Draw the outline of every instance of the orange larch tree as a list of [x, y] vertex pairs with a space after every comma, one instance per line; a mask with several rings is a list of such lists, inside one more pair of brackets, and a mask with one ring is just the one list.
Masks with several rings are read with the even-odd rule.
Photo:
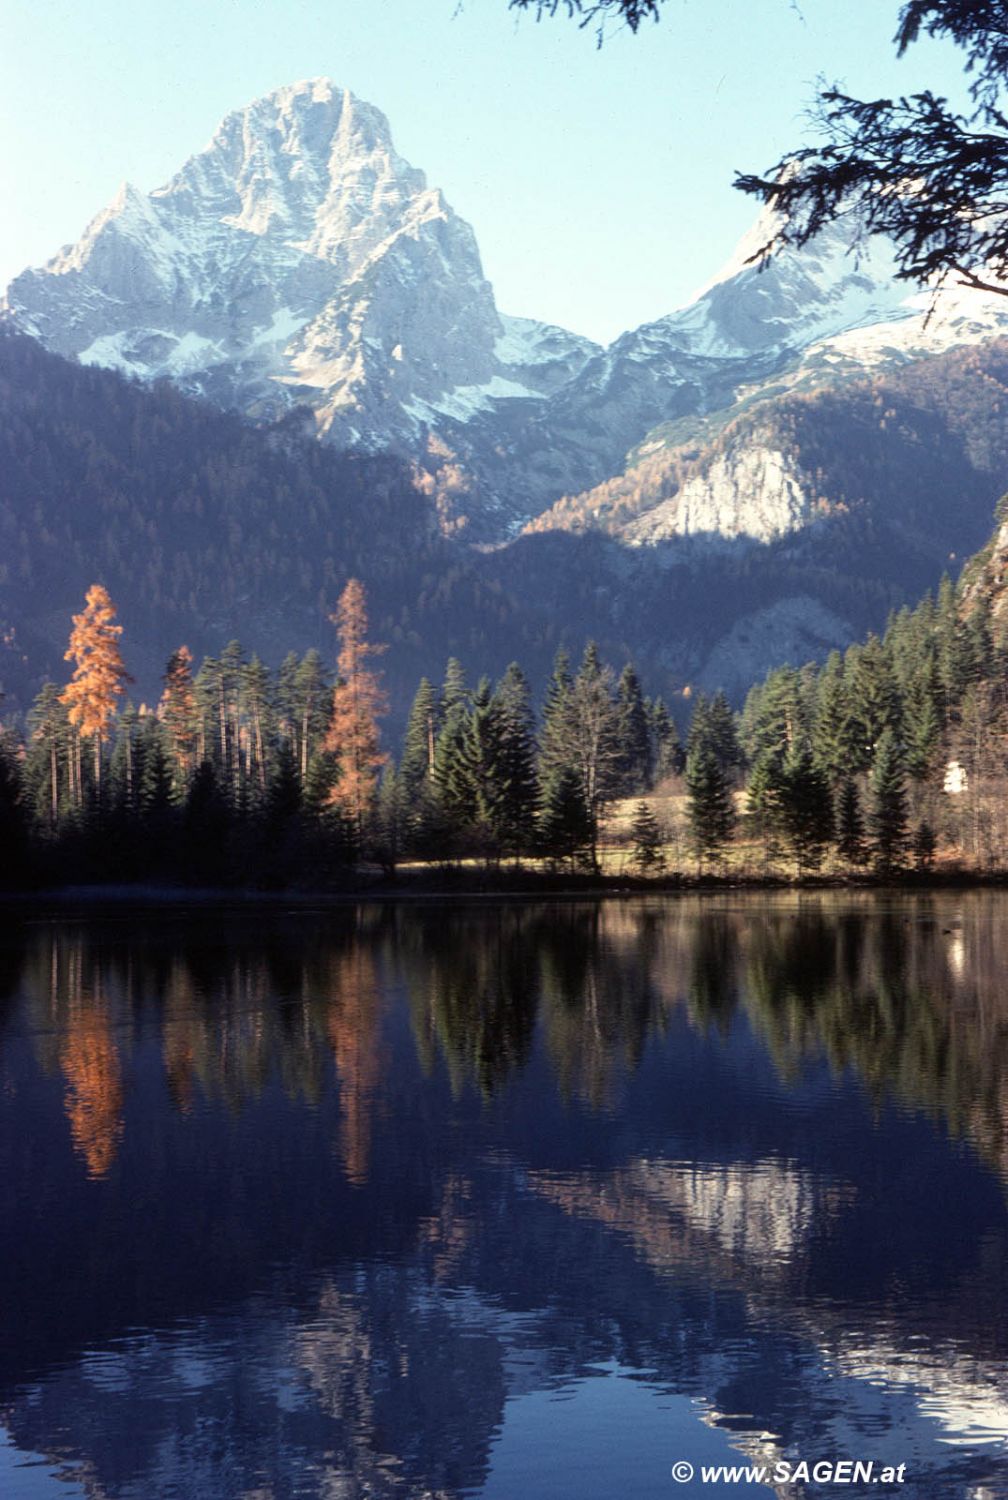
[[122, 626], [113, 623], [117, 612], [107, 591], [101, 584], [93, 584], [87, 591], [84, 612], [73, 616], [73, 626], [65, 659], [76, 663], [72, 678], [60, 697], [67, 706], [69, 722], [76, 735], [76, 799], [79, 806], [81, 799], [79, 747], [81, 739], [93, 739], [96, 793], [100, 794], [101, 780], [102, 746], [108, 738], [118, 696], [122, 695], [124, 682], [132, 680], [125, 669], [119, 647]]
[[377, 674], [368, 666], [368, 659], [386, 648], [367, 642], [368, 624], [365, 591], [359, 580], [351, 578], [343, 590], [335, 613], [330, 617], [336, 626], [341, 646], [337, 663], [338, 678], [333, 695], [332, 711], [324, 748], [339, 758], [339, 776], [329, 795], [329, 804], [340, 810], [352, 825], [359, 843], [376, 790], [378, 770], [388, 758], [379, 748], [378, 717], [386, 712], [386, 698]]

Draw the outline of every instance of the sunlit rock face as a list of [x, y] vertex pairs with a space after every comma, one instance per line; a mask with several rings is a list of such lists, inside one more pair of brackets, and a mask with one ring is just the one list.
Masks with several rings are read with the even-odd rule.
[[457, 427], [513, 401], [533, 405], [579, 369], [596, 346], [556, 328], [498, 314], [472, 230], [393, 146], [388, 123], [380, 111], [322, 78], [285, 87], [226, 117], [209, 144], [163, 186], [148, 195], [127, 184], [74, 243], [40, 269], [26, 271], [11, 284], [4, 303], [5, 319], [59, 353], [119, 370], [145, 381], [168, 378], [185, 390], [262, 419], [278, 418], [294, 406], [310, 409], [320, 434], [345, 447], [421, 449], [427, 431]]

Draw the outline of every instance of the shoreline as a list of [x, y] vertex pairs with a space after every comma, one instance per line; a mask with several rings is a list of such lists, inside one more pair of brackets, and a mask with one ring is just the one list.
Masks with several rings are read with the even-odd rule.
[[499, 872], [480, 880], [424, 875], [348, 883], [346, 887], [261, 889], [245, 887], [197, 887], [139, 884], [85, 884], [45, 887], [16, 891], [0, 891], [0, 912], [48, 909], [94, 911], [103, 907], [170, 910], [188, 907], [254, 909], [339, 907], [364, 903], [387, 904], [403, 901], [511, 901], [608, 899], [628, 897], [767, 892], [772, 893], [829, 891], [909, 893], [940, 890], [998, 889], [1008, 885], [1008, 870], [984, 872], [954, 869], [886, 877], [867, 875], [806, 877], [723, 875], [647, 877], [537, 874], [529, 871]]

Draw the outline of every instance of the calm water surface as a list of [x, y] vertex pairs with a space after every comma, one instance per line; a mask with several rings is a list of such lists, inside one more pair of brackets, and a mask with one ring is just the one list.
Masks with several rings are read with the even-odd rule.
[[[412, 905], [291, 913], [175, 912], [78, 920], [8, 919], [0, 932], [0, 1495], [5, 1500], [261, 1500], [479, 1496], [491, 1500], [646, 1500], [683, 1495], [901, 1494], [907, 1500], [1008, 1497], [1008, 895], [676, 897], [580, 903]], [[805, 1460], [907, 1465], [900, 1487], [674, 1483], [671, 1466]]]

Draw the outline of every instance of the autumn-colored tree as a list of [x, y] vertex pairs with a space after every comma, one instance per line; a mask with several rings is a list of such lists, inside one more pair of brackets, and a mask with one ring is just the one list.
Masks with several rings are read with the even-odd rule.
[[157, 714], [165, 727], [174, 759], [176, 781], [181, 785], [185, 784], [192, 768], [197, 732], [197, 706], [192, 673], [192, 655], [187, 645], [181, 645], [169, 658], [164, 677], [164, 687]]
[[340, 649], [337, 663], [338, 679], [333, 694], [332, 711], [324, 748], [339, 758], [340, 773], [329, 794], [328, 802], [345, 816], [360, 840], [376, 789], [378, 770], [388, 757], [379, 750], [378, 717], [386, 711], [386, 698], [377, 674], [368, 666], [368, 659], [385, 648], [367, 641], [368, 624], [365, 591], [359, 580], [351, 579], [345, 586], [332, 619], [338, 630]]
[[102, 746], [107, 739], [115, 711], [116, 698], [124, 691], [123, 684], [131, 679], [124, 666], [119, 647], [122, 626], [113, 623], [117, 611], [106, 589], [101, 584], [94, 584], [87, 590], [84, 612], [73, 616], [73, 627], [64, 659], [76, 663], [72, 678], [61, 696], [68, 709], [68, 720], [77, 737], [76, 774], [76, 801], [81, 802], [79, 740], [92, 739], [94, 748], [95, 790], [100, 794]]

